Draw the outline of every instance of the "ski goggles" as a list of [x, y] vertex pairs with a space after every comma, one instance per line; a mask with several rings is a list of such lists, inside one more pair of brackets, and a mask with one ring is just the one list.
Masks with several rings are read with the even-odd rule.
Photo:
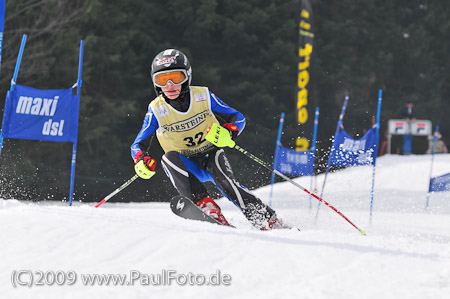
[[155, 85], [156, 86], [161, 88], [167, 86], [168, 82], [172, 82], [172, 84], [177, 85], [182, 84], [188, 80], [188, 76], [186, 70], [182, 69], [177, 69], [175, 70], [171, 70], [159, 72], [154, 74], [153, 77], [153, 81]]

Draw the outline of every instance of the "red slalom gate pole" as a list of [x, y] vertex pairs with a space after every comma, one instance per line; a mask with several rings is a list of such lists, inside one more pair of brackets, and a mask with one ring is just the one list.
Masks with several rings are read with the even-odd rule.
[[137, 174], [132, 177], [132, 178], [127, 181], [122, 185], [98, 203], [95, 207], [96, 208], [100, 207], [100, 206], [118, 193], [124, 189], [129, 185], [135, 180], [139, 177]]
[[[344, 215], [338, 210], [327, 202], [318, 196], [308, 190], [304, 188], [302, 190], [309, 194], [318, 200], [323, 203], [334, 211], [342, 217], [348, 222], [362, 234], [360, 235], [366, 235], [366, 232], [360, 229], [353, 223]], [[293, 183], [295, 183], [294, 181]]]
[[360, 229], [344, 215], [338, 210], [327, 202], [318, 196], [311, 192], [280, 172], [276, 170], [271, 167], [265, 162], [260, 159], [237, 145], [234, 145], [234, 148], [248, 157], [261, 165], [267, 169], [273, 172], [294, 185], [323, 203], [334, 211], [343, 218], [349, 223], [356, 229], [360, 232], [361, 235], [366, 235], [365, 231]]

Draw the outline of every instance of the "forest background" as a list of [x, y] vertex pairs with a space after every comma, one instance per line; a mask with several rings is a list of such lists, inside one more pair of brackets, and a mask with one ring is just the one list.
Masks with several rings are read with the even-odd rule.
[[[74, 200], [99, 201], [135, 174], [129, 148], [140, 129], [149, 103], [155, 96], [150, 76], [150, 64], [155, 55], [166, 48], [178, 48], [188, 56], [193, 67], [193, 85], [207, 86], [221, 99], [244, 114], [247, 120], [245, 131], [236, 141], [239, 145], [268, 162], [273, 159], [280, 114], [286, 112], [282, 144], [292, 148], [299, 131], [295, 119], [297, 71], [299, 2], [292, 0], [150, 0], [84, 0], [7, 0], [0, 80], [0, 105], [2, 118], [6, 93], [9, 89], [23, 33], [28, 35], [17, 83], [42, 89], [67, 89], [76, 82], [80, 39], [85, 41]], [[378, 90], [383, 88], [383, 103], [381, 115], [381, 139], [385, 138], [384, 134], [388, 120], [396, 117], [395, 112], [406, 100], [413, 99], [416, 118], [432, 120], [434, 126], [439, 124], [444, 141], [450, 141], [450, 21], [448, 17], [450, 2], [445, 0], [381, 0], [312, 0], [315, 30], [315, 104], [320, 107], [318, 142], [317, 172], [321, 172], [326, 165], [332, 137], [345, 95], [351, 96], [343, 125], [356, 138], [370, 127], [376, 112]], [[72, 144], [6, 139], [0, 159], [0, 194], [1, 198], [64, 200], [68, 198]], [[150, 181], [140, 180], [113, 198], [118, 201], [164, 201], [176, 194], [159, 163], [156, 174]], [[251, 189], [269, 184], [271, 173], [235, 151], [228, 149], [229, 158], [237, 179]], [[418, 139], [413, 145], [414, 154], [424, 154], [427, 142]], [[158, 159], [163, 155], [158, 142], [154, 141], [149, 152]]]

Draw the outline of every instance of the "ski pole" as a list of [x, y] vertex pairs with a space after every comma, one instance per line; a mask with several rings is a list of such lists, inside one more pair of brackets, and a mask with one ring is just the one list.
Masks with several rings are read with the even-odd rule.
[[338, 214], [342, 217], [361, 233], [361, 235], [366, 235], [366, 232], [360, 229], [354, 224], [344, 215], [339, 211], [327, 202], [321, 198], [295, 182], [283, 174], [272, 167], [267, 163], [262, 160], [236, 144], [234, 140], [232, 140], [231, 135], [229, 130], [216, 123], [211, 126], [211, 127], [208, 131], [208, 133], [205, 138], [205, 139], [213, 144], [218, 147], [227, 147], [234, 148], [248, 157], [261, 165], [272, 172], [273, 172], [302, 190], [315, 198], [329, 207]]
[[330, 208], [342, 217], [361, 233], [361, 235], [366, 235], [366, 232], [360, 229], [354, 224], [344, 215], [338, 210], [320, 197], [311, 192], [280, 172], [275, 169], [271, 167], [265, 162], [259, 158], [254, 155], [250, 153], [236, 144], [235, 143], [234, 148], [248, 157], [261, 165], [267, 169], [273, 172], [302, 190], [308, 194], [312, 196]]
[[110, 194], [107, 196], [96, 205], [95, 208], [97, 208], [114, 196], [121, 191], [131, 184], [131, 183], [139, 177], [136, 173], [132, 178], [127, 181], [122, 185]]

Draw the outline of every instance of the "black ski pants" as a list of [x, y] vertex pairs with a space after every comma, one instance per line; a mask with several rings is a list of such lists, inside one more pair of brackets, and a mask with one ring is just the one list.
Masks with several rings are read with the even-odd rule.
[[162, 158], [162, 164], [166, 173], [179, 194], [190, 199], [195, 203], [208, 195], [207, 189], [201, 181], [211, 180], [229, 200], [239, 207], [247, 219], [257, 228], [262, 228], [266, 225], [268, 220], [275, 217], [275, 211], [266, 205], [258, 198], [251, 193], [236, 180], [223, 149], [219, 149], [204, 156], [191, 158], [186, 158], [179, 153], [174, 151], [167, 152]]

